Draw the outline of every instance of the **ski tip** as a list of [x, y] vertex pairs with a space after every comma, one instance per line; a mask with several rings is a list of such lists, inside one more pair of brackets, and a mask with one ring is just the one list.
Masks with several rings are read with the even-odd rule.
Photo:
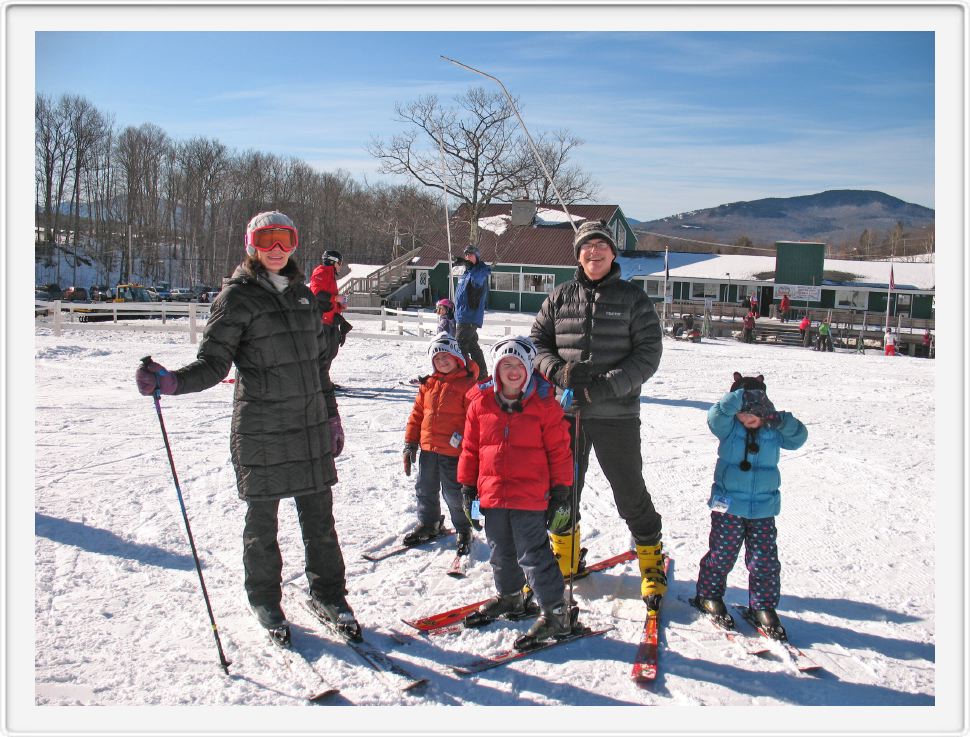
[[328, 699], [340, 693], [339, 689], [335, 688], [328, 688], [330, 689], [307, 695], [306, 700], [311, 703], [319, 703]]
[[430, 682], [425, 678], [420, 678], [422, 679], [417, 679], [407, 684], [400, 689], [404, 692], [409, 692], [426, 686]]

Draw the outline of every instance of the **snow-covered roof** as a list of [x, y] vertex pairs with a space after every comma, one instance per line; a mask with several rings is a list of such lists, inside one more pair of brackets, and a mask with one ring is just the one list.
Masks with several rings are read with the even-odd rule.
[[338, 288], [344, 286], [351, 278], [363, 278], [368, 276], [375, 271], [383, 267], [380, 265], [352, 264], [346, 264], [348, 271], [337, 279]]
[[[768, 256], [669, 252], [670, 279], [683, 281], [692, 279], [740, 282], [774, 282], [773, 278], [760, 280], [756, 275], [775, 272], [775, 256]], [[897, 289], [935, 290], [935, 263], [885, 262], [827, 259], [823, 267], [826, 272], [838, 271], [853, 274], [857, 278], [843, 282], [824, 281], [823, 286], [847, 285], [888, 288], [891, 265]], [[625, 279], [637, 277], [664, 279], [664, 253], [639, 253], [635, 255], [621, 255], [616, 258]]]

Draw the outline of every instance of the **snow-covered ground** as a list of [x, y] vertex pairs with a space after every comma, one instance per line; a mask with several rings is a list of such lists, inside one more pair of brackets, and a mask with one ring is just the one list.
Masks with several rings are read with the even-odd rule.
[[[451, 541], [372, 564], [361, 556], [397, 542], [414, 520], [413, 482], [401, 469], [403, 430], [415, 391], [398, 380], [428, 368], [423, 342], [367, 335], [365, 326], [353, 332], [332, 368], [335, 382], [356, 390], [338, 398], [348, 439], [334, 492], [336, 520], [348, 573], [349, 598], [370, 640], [431, 684], [421, 692], [402, 693], [387, 686], [347, 648], [321, 632], [289, 592], [283, 605], [293, 621], [295, 646], [342, 692], [332, 703], [348, 705], [813, 706], [930, 706], [953, 687], [936, 679], [938, 608], [934, 600], [937, 566], [936, 361], [715, 341], [693, 344], [666, 340], [661, 369], [642, 391], [643, 474], [664, 520], [664, 544], [675, 561], [663, 615], [659, 681], [641, 690], [627, 680], [644, 614], [635, 562], [575, 583], [584, 621], [617, 626], [605, 636], [566, 645], [476, 677], [458, 677], [446, 667], [507, 646], [526, 621], [425, 640], [400, 621], [491, 596], [492, 584], [484, 539], [476, 540], [468, 578], [447, 578]], [[240, 537], [244, 507], [236, 495], [228, 447], [232, 386], [226, 383], [199, 394], [162, 398], [164, 419], [222, 642], [232, 663], [228, 678], [220, 670], [152, 400], [137, 395], [132, 374], [144, 354], [175, 368], [195, 358], [186, 334], [67, 330], [58, 338], [38, 322], [35, 349], [33, 628], [21, 633], [36, 640], [32, 663], [10, 693], [32, 693], [31, 724], [80, 729], [90, 724], [126, 724], [114, 710], [45, 710], [48, 705], [300, 706], [306, 689], [265, 638], [244, 604]], [[734, 370], [764, 374], [775, 405], [794, 412], [810, 429], [805, 447], [782, 455], [783, 509], [778, 521], [783, 581], [780, 612], [792, 639], [825, 669], [818, 677], [800, 675], [778, 659], [748, 656], [711, 629], [681, 599], [690, 595], [709, 529], [708, 495], [717, 444], [705, 423], [707, 409], [727, 390]], [[311, 710], [263, 711], [197, 710], [201, 726], [257, 730], [361, 728], [476, 732], [494, 723], [424, 716], [421, 710], [330, 711], [324, 724]], [[602, 473], [593, 461], [583, 501], [583, 540], [591, 561], [622, 551], [630, 542]], [[650, 710], [652, 728], [754, 727], [739, 712]], [[302, 545], [293, 504], [281, 504], [280, 532], [285, 578], [302, 583]], [[610, 730], [645, 729], [644, 711], [580, 711], [561, 730], [605, 727], [597, 715], [608, 714]], [[868, 726], [918, 730], [926, 709], [867, 715]], [[549, 729], [548, 711], [514, 710], [515, 729]], [[811, 730], [830, 717], [810, 709], [775, 726]], [[746, 601], [746, 571], [740, 561], [729, 580], [729, 601]], [[176, 708], [139, 727], [163, 730], [187, 717]], [[474, 715], [505, 720], [510, 712], [487, 709]]]

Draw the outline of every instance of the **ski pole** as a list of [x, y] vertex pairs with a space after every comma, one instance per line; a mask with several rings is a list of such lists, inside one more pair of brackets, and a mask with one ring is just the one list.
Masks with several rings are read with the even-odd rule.
[[[228, 676], [228, 666], [232, 664], [226, 657], [224, 653], [205, 584], [198, 556], [177, 475], [173, 457], [160, 406], [160, 390], [158, 384], [158, 376], [156, 373], [156, 387], [153, 393], [154, 403], [170, 465], [176, 491], [200, 583], [217, 648], [221, 665]], [[147, 368], [152, 361], [151, 355], [141, 359], [142, 365]]]
[[567, 208], [565, 201], [548, 171], [528, 130], [516, 106], [512, 97], [505, 86], [497, 77], [448, 57], [441, 55], [442, 59], [492, 80], [500, 86], [527, 139], [533, 154], [536, 160], [554, 191], [562, 206], [564, 212], [567, 216], [574, 233], [578, 231], [577, 227]]
[[[571, 513], [571, 520], [569, 568], [572, 572], [575, 555], [575, 538], [577, 523], [578, 507], [579, 470], [580, 430], [580, 411], [577, 407], [573, 414], [574, 418], [573, 428], [574, 432], [572, 452], [573, 452], [574, 477], [571, 489], [570, 509]], [[572, 404], [573, 398], [573, 391], [570, 387], [563, 392], [560, 402], [564, 410], [568, 410]], [[571, 606], [573, 600], [573, 576], [569, 575], [569, 601]]]

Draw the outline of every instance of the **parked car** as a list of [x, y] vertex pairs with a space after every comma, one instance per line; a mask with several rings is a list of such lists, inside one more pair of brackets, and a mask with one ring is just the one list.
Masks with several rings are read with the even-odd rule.
[[221, 290], [217, 289], [212, 290], [203, 291], [199, 298], [200, 303], [209, 303], [213, 302]]
[[160, 301], [171, 301], [171, 292], [169, 288], [165, 286], [157, 285], [149, 289], [153, 290], [156, 293]]
[[63, 300], [68, 301], [88, 301], [88, 293], [86, 289], [82, 287], [70, 286], [63, 293]]
[[170, 301], [185, 302], [195, 301], [195, 294], [189, 288], [173, 288], [170, 292]]
[[89, 290], [89, 296], [92, 301], [109, 301], [111, 298], [109, 287], [100, 285], [92, 285]]
[[48, 297], [50, 301], [59, 300], [63, 299], [63, 293], [59, 285], [52, 283], [44, 285], [37, 288], [48, 293]]

